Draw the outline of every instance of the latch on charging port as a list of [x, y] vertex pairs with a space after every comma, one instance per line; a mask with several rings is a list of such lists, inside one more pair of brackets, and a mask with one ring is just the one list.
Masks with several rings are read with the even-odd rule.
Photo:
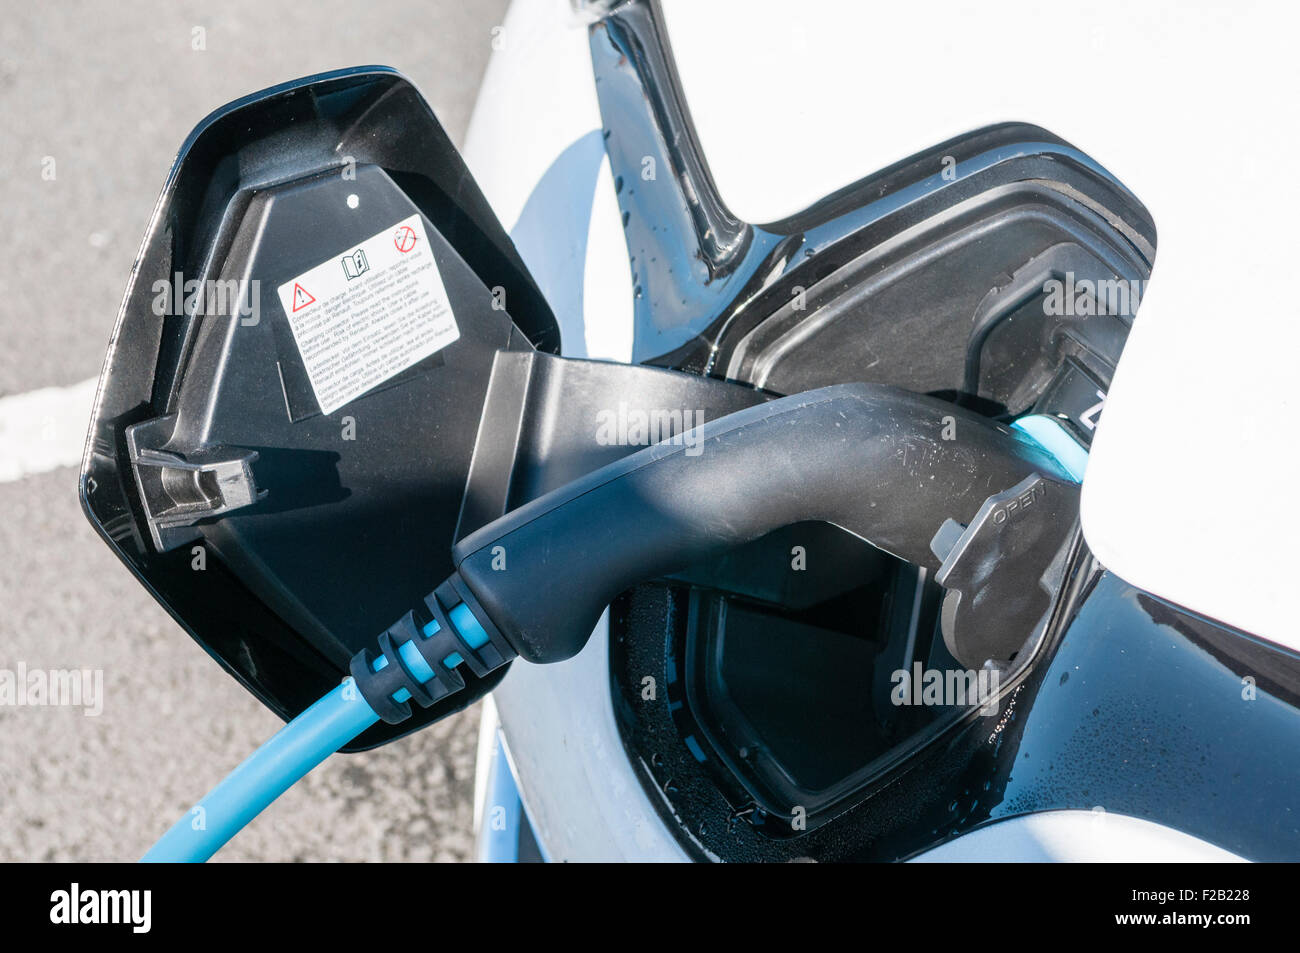
[[258, 456], [257, 451], [228, 447], [201, 448], [183, 453], [153, 448], [163, 446], [175, 423], [175, 416], [167, 416], [132, 426], [126, 432], [129, 454], [153, 542], [160, 551], [167, 551], [198, 538], [197, 523], [255, 503], [266, 496], [266, 490], [258, 490], [251, 466]]
[[1079, 491], [1077, 485], [1034, 473], [1007, 490], [988, 497], [970, 523], [964, 526], [951, 518], [943, 522], [929, 548], [942, 563], [935, 578], [946, 589], [940, 622], [945, 644], [956, 659], [971, 667], [980, 667], [987, 661], [1006, 662], [1026, 643], [1026, 635], [1035, 631], [1049, 607], [1068, 541], [1074, 531]]

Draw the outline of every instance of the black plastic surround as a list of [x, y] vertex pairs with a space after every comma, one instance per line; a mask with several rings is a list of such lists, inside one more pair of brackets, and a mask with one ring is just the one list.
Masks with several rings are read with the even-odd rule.
[[[788, 219], [762, 224], [743, 222], [728, 209], [699, 145], [657, 1], [632, 0], [607, 7], [590, 29], [590, 49], [635, 286], [635, 358], [785, 394], [847, 382], [886, 384], [938, 397], [1004, 423], [1029, 411], [1055, 416], [1086, 446], [1155, 259], [1156, 229], [1141, 201], [1087, 154], [1037, 125], [1009, 122], [960, 135], [853, 183]], [[964, 725], [989, 723], [968, 707], [897, 707], [891, 703], [891, 676], [898, 668], [959, 669], [942, 636], [942, 588], [931, 571], [805, 523], [794, 541], [788, 529], [745, 547], [745, 572], [735, 559], [634, 588], [617, 599], [610, 615], [612, 688], [623, 737], [652, 799], [687, 850], [730, 859], [897, 857], [931, 842], [907, 824], [953, 802], [944, 745]], [[1051, 638], [1028, 646], [1004, 674], [1003, 690], [1013, 693], [1050, 657]], [[645, 704], [639, 692], [646, 675], [669, 685], [663, 703]], [[808, 571], [791, 574], [791, 542], [805, 546]], [[908, 846], [873, 846], [893, 831], [917, 833]], [[920, 764], [928, 774], [901, 786], [893, 782]], [[647, 156], [660, 172], [651, 184], [641, 179]], [[1068, 289], [1068, 304], [1048, 294], [1053, 281]], [[795, 806], [807, 814], [802, 829], [790, 825]]]

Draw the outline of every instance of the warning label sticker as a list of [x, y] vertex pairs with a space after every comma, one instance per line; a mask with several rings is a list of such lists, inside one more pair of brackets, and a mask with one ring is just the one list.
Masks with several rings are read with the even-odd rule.
[[322, 413], [330, 413], [384, 381], [459, 339], [459, 331], [419, 213], [280, 285], [277, 290]]

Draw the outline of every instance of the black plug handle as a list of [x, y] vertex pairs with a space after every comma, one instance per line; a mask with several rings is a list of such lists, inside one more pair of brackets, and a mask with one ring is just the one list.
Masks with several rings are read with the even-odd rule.
[[929, 544], [946, 517], [969, 524], [987, 498], [1036, 473], [1068, 482], [1068, 475], [1038, 446], [1014, 431], [939, 400], [884, 385], [846, 384], [810, 391], [743, 410], [708, 422], [681, 441], [656, 444], [588, 474], [505, 515], [464, 538], [452, 549], [457, 571], [495, 625], [523, 658], [533, 662], [558, 662], [579, 652], [610, 601], [633, 584], [674, 572], [793, 523], [812, 519], [832, 523], [907, 561], [936, 570], [940, 566]]

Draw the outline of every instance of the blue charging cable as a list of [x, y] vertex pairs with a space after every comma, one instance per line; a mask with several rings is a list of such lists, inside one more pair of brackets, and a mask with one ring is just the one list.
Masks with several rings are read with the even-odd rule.
[[[330, 755], [381, 720], [376, 708], [399, 707], [408, 715], [412, 689], [400, 688], [390, 694], [391, 706], [372, 705], [351, 676], [287, 724], [225, 778], [206, 797], [180, 818], [142, 858], [143, 862], [204, 862], [278, 797]], [[435, 619], [422, 627], [419, 636], [394, 644], [402, 673], [422, 686], [436, 681], [440, 674], [421, 651], [420, 639], [429, 641], [443, 629]], [[491, 637], [463, 602], [446, 613], [459, 643], [471, 651], [487, 647]], [[452, 651], [441, 658], [443, 670], [452, 670], [468, 661], [461, 651]], [[387, 653], [369, 663], [373, 672], [381, 672], [391, 663]]]
[[1010, 427], [1025, 434], [1047, 452], [1063, 466], [1076, 483], [1082, 483], [1085, 474], [1089, 453], [1066, 429], [1059, 419], [1048, 415], [1036, 414], [1022, 417], [1015, 421]]

